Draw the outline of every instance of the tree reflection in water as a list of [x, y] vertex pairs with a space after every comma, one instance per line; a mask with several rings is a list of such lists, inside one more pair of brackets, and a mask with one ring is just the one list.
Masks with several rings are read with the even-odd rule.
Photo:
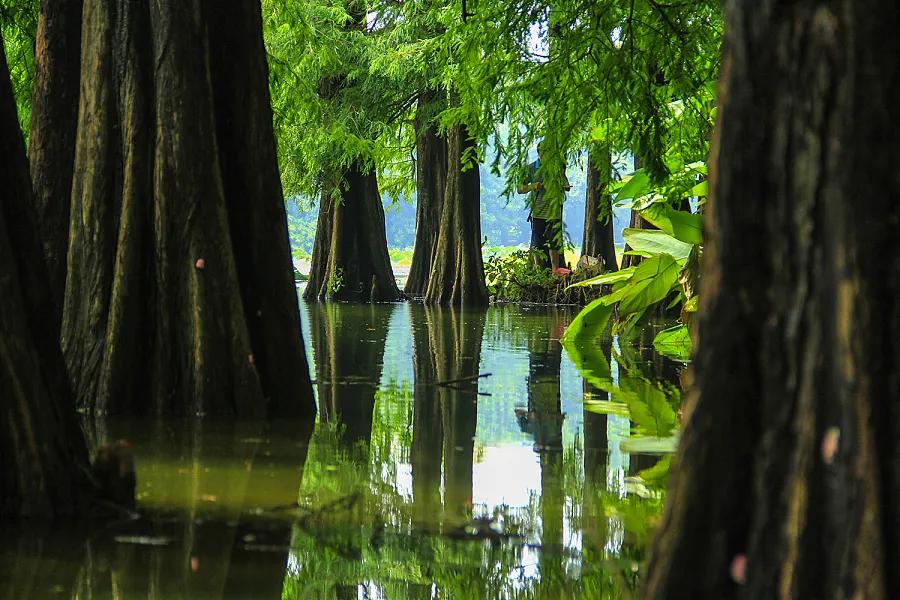
[[307, 346], [314, 363], [320, 414], [313, 434], [310, 425], [250, 423], [222, 424], [202, 420], [152, 423], [96, 422], [90, 428], [93, 445], [124, 437], [132, 441], [136, 452], [141, 517], [77, 531], [9, 531], [0, 546], [0, 598], [283, 598], [492, 598], [635, 597], [649, 523], [659, 509], [659, 498], [631, 492], [641, 463], [620, 450], [637, 422], [630, 424], [625, 400], [652, 389], [654, 403], [664, 396], [658, 377], [671, 378], [670, 367], [653, 356], [619, 349], [608, 339], [593, 351], [615, 366], [605, 380], [588, 386], [557, 341], [572, 314], [564, 309], [492, 308], [475, 312], [408, 305], [308, 305]]

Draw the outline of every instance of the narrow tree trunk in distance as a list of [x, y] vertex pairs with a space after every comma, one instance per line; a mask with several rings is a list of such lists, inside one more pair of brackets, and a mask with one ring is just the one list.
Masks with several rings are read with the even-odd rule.
[[[897, 234], [900, 211], [896, 158], [900, 153], [900, 86], [895, 75], [900, 67], [900, 5], [893, 1], [729, 2], [725, 3], [727, 22], [719, 100], [719, 121], [711, 155], [710, 197], [706, 209], [706, 238], [693, 389], [685, 408], [685, 425], [674, 461], [664, 516], [651, 553], [646, 598], [900, 598], [900, 323], [900, 247]], [[851, 198], [865, 198], [865, 210]]]
[[417, 110], [416, 171], [417, 196], [416, 203], [416, 235], [409, 275], [404, 291], [411, 296], [422, 296], [426, 293], [433, 263], [439, 223], [441, 215], [447, 178], [448, 156], [447, 138], [439, 134], [431, 118], [434, 102], [431, 95], [425, 94], [419, 98]]
[[69, 212], [74, 160], [79, 98], [81, 21], [83, 0], [42, 0], [35, 45], [35, 67], [29, 152], [32, 182], [39, 227], [53, 299], [57, 306], [54, 318], [58, 324], [61, 319], [65, 283], [69, 225]]
[[602, 260], [604, 270], [615, 272], [618, 268], [614, 239], [614, 224], [611, 198], [607, 190], [611, 174], [611, 156], [608, 148], [601, 149], [593, 148], [589, 151], [588, 163], [584, 231], [581, 254]]
[[464, 125], [457, 125], [450, 129], [448, 144], [448, 174], [431, 275], [425, 297], [426, 302], [432, 304], [480, 306], [488, 303], [481, 248], [480, 203], [480, 178], [477, 164], [470, 164], [464, 171], [463, 156], [475, 151], [475, 144]]
[[0, 172], [0, 424], [0, 518], [28, 516], [52, 517], [71, 514], [82, 508], [88, 488], [86, 479], [87, 455], [66, 381], [63, 358], [59, 346], [57, 321], [47, 316], [55, 313], [44, 263], [23, 138], [19, 125], [3, 45], [0, 37], [0, 161], [5, 166]]
[[401, 299], [402, 295], [396, 284], [388, 254], [383, 207], [374, 170], [366, 170], [359, 160], [344, 172], [340, 199], [322, 196], [312, 256], [310, 277], [303, 297], [308, 300], [332, 300], [366, 302], [392, 302]]
[[111, 0], [86, 0], [82, 36], [82, 82], [62, 338], [67, 365], [79, 405], [99, 412], [262, 416], [269, 397], [270, 414], [309, 415], [315, 411], [299, 331], [295, 289], [277, 272], [282, 264], [289, 275], [290, 253], [283, 239], [285, 224], [274, 157], [259, 7], [243, 6], [242, 18], [232, 18], [239, 7], [195, 0], [162, 4], [141, 0], [123, 7]]

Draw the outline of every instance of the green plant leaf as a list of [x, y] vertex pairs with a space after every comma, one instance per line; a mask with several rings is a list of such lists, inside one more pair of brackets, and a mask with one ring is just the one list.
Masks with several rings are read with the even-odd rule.
[[606, 297], [607, 302], [613, 301], [613, 296], [619, 303], [619, 312], [620, 316], [628, 315], [642, 311], [658, 302], [664, 300], [676, 283], [680, 269], [675, 259], [667, 254], [662, 254], [647, 259], [638, 265], [634, 275], [625, 287]]
[[680, 261], [685, 261], [689, 255], [693, 245], [683, 242], [660, 230], [638, 229], [626, 228], [623, 232], [624, 240], [632, 250], [657, 254], [665, 253]]
[[704, 197], [708, 196], [709, 188], [708, 181], [704, 181], [691, 188], [690, 193], [691, 196]]
[[636, 267], [630, 267], [617, 271], [607, 273], [575, 283], [567, 287], [567, 290], [572, 288], [617, 283], [615, 282], [625, 281], [631, 278], [635, 271]]
[[685, 324], [664, 330], [658, 333], [654, 339], [653, 344], [655, 349], [661, 354], [678, 361], [685, 362], [689, 361], [691, 357], [692, 344], [688, 328]]
[[693, 245], [702, 244], [703, 240], [702, 231], [703, 215], [677, 210], [664, 203], [656, 203], [640, 211], [641, 216], [664, 232], [682, 242]]
[[632, 176], [619, 190], [616, 196], [616, 202], [645, 195], [650, 191], [651, 182], [648, 174], [642, 169], [638, 169]]
[[699, 305], [699, 296], [695, 295], [688, 300], [683, 307], [683, 311], [689, 313], [694, 313], [698, 311]]

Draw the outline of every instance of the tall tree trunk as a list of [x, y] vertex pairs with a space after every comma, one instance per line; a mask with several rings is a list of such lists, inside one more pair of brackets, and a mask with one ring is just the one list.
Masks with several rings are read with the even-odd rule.
[[[900, 189], [895, 162], [900, 149], [900, 86], [895, 75], [900, 64], [900, 5], [894, 2], [742, 2], [726, 1], [726, 40], [719, 99], [719, 124], [713, 144], [704, 264], [694, 386], [685, 409], [686, 422], [675, 460], [665, 514], [652, 553], [645, 597], [788, 598], [900, 598], [900, 421], [900, 311], [900, 247], [897, 235]], [[865, 210], [849, 198], [865, 198]]]
[[375, 170], [366, 170], [361, 162], [357, 161], [342, 174], [346, 188], [341, 187], [341, 197], [335, 200], [324, 193], [321, 199], [315, 240], [313, 247], [310, 276], [304, 295], [307, 300], [336, 300], [366, 302], [390, 302], [399, 300], [402, 296], [396, 284], [387, 249], [384, 213]]
[[612, 169], [610, 152], [607, 146], [601, 149], [594, 147], [589, 151], [588, 162], [586, 196], [584, 230], [581, 254], [602, 260], [604, 270], [613, 271], [618, 270], [614, 239], [614, 223], [611, 198], [608, 189]]
[[432, 274], [425, 296], [426, 303], [459, 306], [463, 305], [476, 306], [488, 304], [488, 300], [481, 249], [480, 204], [480, 177], [477, 163], [465, 165], [462, 159], [469, 158], [476, 149], [474, 140], [470, 138], [466, 126], [458, 125], [450, 129], [448, 144], [448, 173], [432, 268]]
[[35, 53], [35, 72], [33, 93], [29, 155], [35, 205], [53, 299], [57, 306], [55, 319], [58, 324], [61, 319], [66, 273], [66, 260], [68, 245], [70, 196], [73, 173], [79, 98], [81, 22], [83, 0], [43, 0], [36, 34]]
[[210, 52], [217, 141], [232, 244], [238, 250], [234, 253], [244, 312], [256, 367], [271, 414], [281, 416], [309, 416], [315, 413], [308, 368], [297, 368], [306, 363], [288, 231], [286, 210], [277, 159], [261, 13], [258, 3], [235, 0], [223, 3], [219, 0], [206, 0], [209, 18]]
[[5, 166], [0, 172], [0, 326], [0, 512], [0, 518], [24, 516], [56, 516], [73, 513], [81, 509], [88, 488], [86, 479], [87, 453], [72, 404], [59, 343], [57, 321], [47, 316], [55, 313], [42, 252], [23, 138], [19, 125], [3, 44], [0, 36], [0, 161]]
[[448, 159], [448, 146], [446, 137], [439, 133], [432, 119], [435, 103], [432, 94], [423, 94], [418, 101], [416, 121], [417, 134], [416, 145], [416, 234], [410, 270], [404, 291], [411, 296], [424, 296], [427, 290], [437, 243], [439, 223], [441, 216], [447, 179]]
[[199, 0], [161, 4], [140, 0], [122, 5], [111, 0], [86, 0], [82, 36], [82, 89], [72, 197], [67, 281], [62, 330], [63, 350], [79, 406], [99, 412], [257, 416], [268, 411], [270, 415], [311, 415], [315, 409], [299, 328], [299, 312], [291, 275], [285, 218], [275, 159], [259, 6], [230, 0], [226, 5]]

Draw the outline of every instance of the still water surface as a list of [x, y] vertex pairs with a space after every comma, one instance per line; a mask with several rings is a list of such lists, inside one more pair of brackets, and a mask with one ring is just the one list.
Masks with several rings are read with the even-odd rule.
[[595, 348], [609, 362], [610, 386], [603, 392], [585, 381], [557, 340], [575, 313], [567, 308], [492, 307], [486, 311], [461, 311], [410, 304], [364, 305], [303, 305], [303, 328], [320, 410], [316, 424], [107, 421], [89, 429], [93, 444], [126, 437], [135, 448], [140, 514], [85, 531], [7, 531], [0, 543], [0, 598], [146, 599], [445, 598], [634, 598], [650, 528], [659, 510], [667, 459], [658, 454], [625, 453], [642, 447], [641, 441], [671, 434], [677, 408], [677, 367], [651, 352], [616, 348], [610, 341]]

